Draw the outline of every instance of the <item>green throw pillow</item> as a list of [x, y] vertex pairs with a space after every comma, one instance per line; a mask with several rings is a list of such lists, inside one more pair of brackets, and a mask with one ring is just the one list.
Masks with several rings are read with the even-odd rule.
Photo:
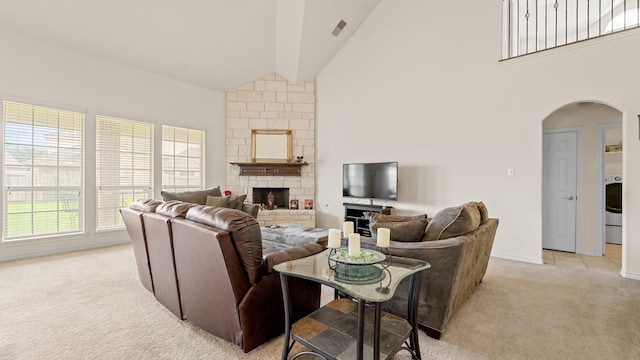
[[229, 202], [230, 198], [228, 197], [216, 196], [208, 196], [205, 205], [214, 207], [215, 208], [221, 207], [224, 208], [228, 208], [229, 206]]
[[244, 195], [234, 196], [230, 196], [229, 201], [229, 208], [233, 208], [235, 209], [242, 210], [242, 207], [247, 196], [246, 194]]

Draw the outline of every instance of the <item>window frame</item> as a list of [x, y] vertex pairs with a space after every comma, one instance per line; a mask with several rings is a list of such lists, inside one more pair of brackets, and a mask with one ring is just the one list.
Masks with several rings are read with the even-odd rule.
[[[126, 229], [118, 210], [136, 200], [142, 198], [146, 199], [154, 197], [155, 159], [155, 123], [126, 119], [105, 115], [96, 115], [95, 119], [96, 147], [95, 169], [96, 177], [95, 192], [96, 196], [95, 207], [95, 232], [102, 232]], [[118, 133], [118, 145], [102, 141], [102, 122], [112, 122], [107, 125], [111, 129], [122, 127]], [[102, 151], [111, 152], [115, 152], [118, 147], [120, 155], [130, 155], [129, 166], [123, 166], [123, 157], [119, 156], [115, 159], [106, 159], [112, 161], [111, 168], [104, 169], [101, 155]], [[118, 172], [117, 184], [103, 184], [104, 179], [112, 171]], [[102, 213], [113, 208], [113, 223], [106, 225], [101, 225], [105, 220]], [[136, 156], [147, 157], [149, 162], [146, 168], [138, 167], [134, 160]], [[146, 172], [145, 177], [149, 184], [143, 185], [136, 185], [136, 173]], [[127, 137], [131, 139], [130, 151], [122, 151], [122, 140]], [[136, 137], [148, 141], [147, 146], [143, 146], [147, 151], [135, 151], [142, 148], [135, 141]], [[108, 199], [118, 200], [113, 207], [102, 205], [103, 195]], [[122, 172], [130, 172], [131, 184], [123, 185]], [[146, 136], [136, 136], [135, 131], [136, 127], [146, 128]], [[103, 151], [100, 147], [102, 143], [106, 144]], [[113, 196], [101, 194], [102, 190]], [[124, 133], [123, 130], [131, 130], [130, 134]], [[105, 175], [102, 171], [106, 171]]]
[[[206, 132], [203, 130], [167, 125], [163, 125], [161, 137], [161, 157], [162, 161], [161, 170], [161, 186], [162, 190], [174, 192], [189, 191], [204, 189], [205, 185], [205, 142]], [[196, 144], [189, 141], [191, 134], [196, 133], [200, 136], [198, 144], [200, 148], [199, 157], [199, 163], [198, 172], [200, 173], [199, 180], [199, 184], [195, 185], [183, 184], [176, 184], [175, 180], [176, 178], [175, 173], [180, 171], [176, 169], [176, 131], [186, 132], [187, 141], [186, 145], [188, 149], [190, 144]], [[165, 183], [165, 173], [171, 171], [175, 174], [173, 177], [174, 181], [172, 185]], [[187, 165], [187, 173], [191, 172], [191, 169], [189, 168], [190, 160], [196, 158], [189, 155], [187, 150], [187, 155], [182, 157]], [[173, 142], [172, 154], [165, 153], [166, 146], [165, 142]], [[173, 167], [170, 169], [165, 168], [165, 162], [168, 157], [173, 158]], [[170, 129], [173, 131], [173, 136], [168, 140], [169, 135], [165, 132]], [[187, 179], [191, 178], [187, 175]]]
[[[82, 235], [86, 233], [85, 211], [86, 207], [86, 111], [55, 104], [45, 104], [29, 100], [3, 98], [2, 103], [2, 118], [0, 144], [2, 151], [2, 202], [3, 214], [0, 221], [2, 231], [0, 243], [8, 243]], [[29, 234], [10, 235], [9, 216], [16, 212], [9, 212], [10, 200], [11, 190], [24, 192], [30, 199], [30, 210], [22, 213], [31, 215], [31, 230]], [[20, 166], [7, 164], [7, 143], [19, 146], [30, 147], [32, 151], [28, 165]], [[31, 142], [7, 142], [7, 123], [17, 125], [22, 124], [31, 128]], [[23, 167], [30, 175], [31, 186], [17, 186], [8, 181], [7, 168]], [[38, 169], [43, 171], [55, 169], [55, 185], [37, 185], [36, 180], [42, 181], [45, 176], [36, 174]], [[46, 217], [47, 213], [49, 217], [56, 213], [55, 231], [36, 231], [36, 227], [51, 226], [55, 225], [43, 225], [45, 221], [36, 218], [39, 214]], [[51, 203], [36, 211], [35, 197], [37, 193], [53, 200], [43, 201]], [[20, 109], [17, 107], [24, 107], [32, 112], [28, 121], [18, 119]], [[13, 104], [16, 118], [7, 122], [7, 108]], [[52, 114], [56, 116], [56, 130], [46, 133], [47, 129], [53, 129], [48, 123]], [[61, 184], [60, 179], [64, 180], [64, 170], [71, 171], [71, 177], [66, 176], [66, 181], [72, 181], [76, 184]], [[41, 159], [37, 160], [34, 155], [38, 147], [42, 153]], [[67, 135], [79, 131], [79, 136], [64, 136], [63, 131], [67, 131]], [[50, 145], [53, 132], [56, 134], [54, 146]], [[79, 176], [79, 180], [74, 180], [73, 169]], [[72, 224], [68, 227], [61, 224], [68, 220]], [[55, 158], [55, 165], [50, 165], [51, 160]], [[38, 132], [42, 139], [36, 140]], [[65, 146], [60, 144], [65, 141], [69, 143]], [[77, 192], [77, 204], [74, 204], [76, 194]], [[46, 148], [54, 151], [46, 152]], [[67, 192], [67, 196], [60, 194]], [[60, 122], [66, 122], [67, 126]], [[64, 166], [61, 162], [67, 162]]]

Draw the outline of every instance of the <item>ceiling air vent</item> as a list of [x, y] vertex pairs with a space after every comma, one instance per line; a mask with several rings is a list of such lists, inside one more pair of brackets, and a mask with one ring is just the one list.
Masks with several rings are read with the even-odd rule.
[[344, 20], [340, 20], [340, 21], [333, 30], [331, 34], [337, 37], [347, 24]]

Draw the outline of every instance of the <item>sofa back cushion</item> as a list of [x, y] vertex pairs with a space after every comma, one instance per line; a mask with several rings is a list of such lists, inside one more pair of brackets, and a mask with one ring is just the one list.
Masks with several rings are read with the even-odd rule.
[[456, 207], [450, 207], [442, 210], [435, 215], [430, 221], [423, 240], [428, 241], [445, 239], [465, 234], [470, 232], [477, 228], [480, 224], [486, 222], [488, 218], [488, 212], [485, 206], [482, 202], [469, 202]]
[[188, 210], [192, 207], [197, 206], [197, 204], [189, 203], [178, 201], [169, 201], [161, 203], [157, 208], [155, 212], [158, 214], [174, 218], [184, 218]]
[[195, 191], [179, 192], [175, 192], [161, 191], [162, 200], [166, 201], [175, 200], [192, 203], [203, 205], [205, 204], [208, 196], [221, 196], [221, 191], [219, 185], [218, 187]]
[[423, 240], [428, 222], [427, 218], [417, 219], [405, 221], [382, 222], [378, 221], [370, 225], [372, 236], [377, 233], [378, 228], [390, 228], [390, 239], [394, 241], [407, 242], [414, 242]]
[[252, 216], [240, 210], [225, 208], [215, 208], [208, 206], [194, 206], [187, 211], [186, 219], [214, 227], [230, 233], [233, 242], [251, 283], [254, 284], [258, 282], [264, 273], [265, 268], [262, 256], [262, 240], [260, 226], [256, 219]]
[[137, 200], [130, 204], [131, 209], [143, 212], [150, 212], [152, 213], [156, 211], [156, 209], [162, 202], [158, 200], [152, 199], [140, 199], [142, 200]]

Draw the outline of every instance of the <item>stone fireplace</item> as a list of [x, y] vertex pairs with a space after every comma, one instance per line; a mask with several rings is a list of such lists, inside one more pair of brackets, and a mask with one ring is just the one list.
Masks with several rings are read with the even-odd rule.
[[[270, 210], [262, 209], [257, 216], [261, 226], [286, 223], [315, 226], [315, 209], [304, 209], [303, 204], [305, 199], [315, 200], [315, 79], [296, 84], [291, 83], [277, 74], [272, 73], [226, 93], [227, 142], [226, 147], [227, 165], [226, 189], [230, 189], [235, 194], [247, 194], [247, 203], [266, 203], [266, 195], [259, 189], [288, 189], [288, 194], [277, 195], [276, 200], [277, 208]], [[231, 163], [246, 163], [251, 161], [252, 146], [251, 141], [252, 130], [292, 130], [292, 157], [303, 156], [308, 165], [301, 167], [299, 176], [257, 175], [240, 175], [240, 167]], [[289, 210], [289, 199], [299, 200], [299, 210]]]

